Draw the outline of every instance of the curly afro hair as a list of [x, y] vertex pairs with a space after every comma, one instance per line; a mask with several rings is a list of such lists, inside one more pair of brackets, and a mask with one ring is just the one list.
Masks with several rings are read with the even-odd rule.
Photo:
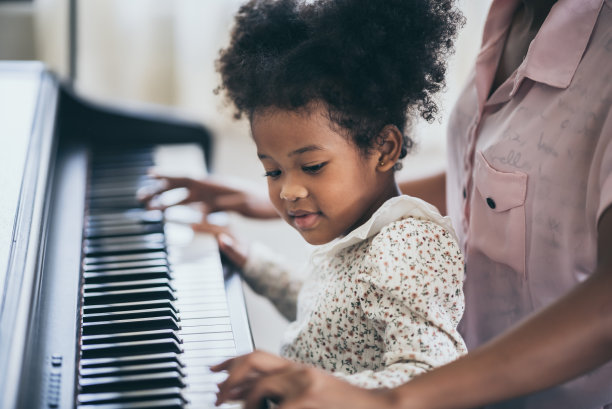
[[405, 138], [400, 158], [405, 157], [413, 142], [406, 134], [410, 116], [418, 112], [427, 121], [432, 122], [438, 110], [433, 95], [445, 86], [446, 57], [453, 51], [453, 40], [464, 19], [452, 0], [251, 0], [240, 8], [236, 16], [229, 46], [221, 51], [216, 65], [223, 82], [215, 92], [224, 91], [236, 107], [236, 119], [245, 114], [250, 118], [258, 110], [270, 108], [294, 111], [308, 110], [312, 103], [323, 103], [333, 124], [340, 126], [363, 152], [367, 153], [377, 142], [377, 136], [384, 126], [389, 124], [396, 125]]

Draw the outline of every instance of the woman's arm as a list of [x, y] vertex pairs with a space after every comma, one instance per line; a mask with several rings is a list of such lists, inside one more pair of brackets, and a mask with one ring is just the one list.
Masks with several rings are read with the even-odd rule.
[[420, 198], [436, 206], [442, 215], [446, 214], [446, 172], [441, 172], [430, 176], [412, 180], [405, 180], [398, 182], [401, 193]]

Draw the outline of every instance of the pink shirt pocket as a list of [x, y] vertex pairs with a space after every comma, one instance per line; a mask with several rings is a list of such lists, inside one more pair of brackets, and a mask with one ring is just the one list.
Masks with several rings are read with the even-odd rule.
[[474, 193], [471, 198], [468, 248], [468, 252], [479, 251], [494, 261], [505, 264], [521, 275], [525, 276], [525, 202], [527, 186], [527, 174], [519, 171], [505, 172], [494, 169], [487, 161], [481, 152], [476, 152], [474, 175]]

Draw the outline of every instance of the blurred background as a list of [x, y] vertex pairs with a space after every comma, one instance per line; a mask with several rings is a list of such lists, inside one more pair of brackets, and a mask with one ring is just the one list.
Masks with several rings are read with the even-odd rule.
[[[234, 121], [231, 108], [212, 91], [219, 84], [214, 64], [220, 48], [227, 44], [234, 14], [244, 0], [83, 0], [78, 2], [77, 59], [76, 89], [82, 95], [109, 104], [147, 109], [163, 107], [200, 122], [210, 128], [214, 135], [213, 169], [216, 174], [243, 180], [265, 192], [266, 186], [262, 168], [256, 156], [246, 121]], [[69, 0], [0, 0], [0, 60], [41, 60], [61, 78], [67, 78], [69, 70]], [[439, 98], [442, 110], [435, 124], [419, 123], [414, 130], [415, 148], [405, 160], [398, 178], [413, 178], [437, 172], [445, 168], [445, 128], [449, 113], [475, 59], [480, 43], [483, 24], [491, 0], [460, 0], [459, 5], [467, 20], [456, 43], [456, 52], [449, 64], [446, 90]], [[236, 234], [248, 241], [257, 239], [284, 254], [293, 262], [302, 263], [306, 261], [311, 250], [298, 234], [281, 221], [252, 221], [230, 214], [229, 221]], [[282, 332], [287, 323], [268, 302], [246, 288], [247, 305], [256, 348], [278, 352]]]

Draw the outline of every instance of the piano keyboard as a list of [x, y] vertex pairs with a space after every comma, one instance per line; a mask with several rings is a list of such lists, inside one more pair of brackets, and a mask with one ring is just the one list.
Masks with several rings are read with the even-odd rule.
[[136, 197], [136, 192], [158, 182], [147, 175], [151, 167], [161, 167], [164, 173], [177, 164], [185, 169], [197, 169], [200, 175], [205, 171], [201, 149], [197, 155], [197, 145], [164, 145], [155, 147], [123, 148], [119, 151], [95, 149], [91, 163], [83, 251], [83, 281], [82, 317], [77, 408], [199, 408], [214, 407], [216, 384], [224, 379], [225, 374], [210, 373], [209, 365], [252, 350], [250, 335], [233, 327], [233, 321], [246, 319], [245, 312], [227, 302], [223, 270], [215, 240], [205, 235], [195, 234], [187, 224], [168, 222], [161, 211], [145, 209]]

